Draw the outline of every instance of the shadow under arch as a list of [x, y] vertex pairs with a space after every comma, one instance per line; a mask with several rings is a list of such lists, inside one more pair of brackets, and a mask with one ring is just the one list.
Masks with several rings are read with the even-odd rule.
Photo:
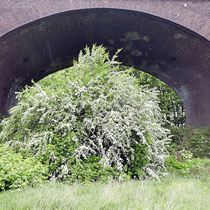
[[197, 34], [181, 26], [167, 20], [151, 15], [139, 12], [128, 10], [103, 8], [91, 9], [77, 10], [61, 13], [44, 18], [38, 20], [25, 25], [10, 32], [0, 38], [0, 113], [4, 114], [8, 114], [8, 110], [16, 103], [15, 98], [15, 92], [19, 90], [27, 84], [30, 85], [31, 79], [37, 81], [48, 75], [61, 69], [72, 65], [73, 60], [77, 57], [79, 51], [87, 45], [98, 44], [103, 44], [112, 53], [116, 52], [119, 47], [123, 49], [119, 56], [119, 60], [126, 66], [132, 66], [137, 69], [144, 71], [158, 78], [170, 86], [179, 96], [183, 102], [185, 107], [187, 119], [187, 124], [197, 127], [202, 126], [210, 126], [210, 114], [209, 110], [210, 104], [210, 42]]

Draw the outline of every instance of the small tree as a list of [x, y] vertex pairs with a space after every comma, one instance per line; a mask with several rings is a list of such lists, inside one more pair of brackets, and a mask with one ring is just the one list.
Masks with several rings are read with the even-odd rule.
[[132, 71], [129, 69], [121, 71], [120, 63], [116, 61], [117, 53], [110, 59], [103, 46], [93, 46], [91, 50], [85, 47], [85, 54], [81, 51], [78, 58], [78, 62], [74, 63], [73, 67], [58, 72], [49, 76], [18, 94], [19, 104], [10, 110], [10, 117], [3, 120], [2, 125], [3, 129], [0, 135], [1, 141], [13, 146], [18, 150], [37, 157], [43, 162], [49, 165], [52, 177], [61, 178], [65, 176], [68, 180], [74, 174], [76, 165], [85, 163], [90, 164], [97, 162], [101, 164], [101, 171], [107, 169], [118, 172], [118, 176], [123, 173], [131, 175], [133, 177], [144, 178], [150, 176], [158, 178], [163, 175], [164, 168], [164, 160], [167, 155], [166, 146], [169, 140], [168, 135], [169, 131], [161, 126], [164, 122], [161, 116], [160, 109], [158, 103], [157, 90], [138, 85], [138, 80], [132, 75]]

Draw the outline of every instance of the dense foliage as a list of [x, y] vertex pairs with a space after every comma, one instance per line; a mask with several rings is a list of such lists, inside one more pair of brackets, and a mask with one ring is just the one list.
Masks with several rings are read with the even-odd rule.
[[195, 158], [199, 157], [200, 158], [210, 158], [210, 127], [203, 127], [199, 128], [185, 127], [181, 128], [171, 127], [170, 130], [171, 130], [172, 138], [171, 145], [170, 149], [172, 153], [174, 152], [178, 152], [183, 150], [190, 151]]
[[47, 167], [43, 165], [38, 161], [33, 158], [24, 158], [22, 154], [21, 153], [17, 153], [11, 148], [6, 146], [0, 145], [0, 191], [9, 189], [13, 189], [22, 187], [28, 185], [34, 185], [41, 182], [45, 179], [47, 178]]
[[117, 54], [110, 59], [104, 48], [94, 46], [91, 50], [86, 47], [84, 55], [81, 51], [77, 62], [70, 68], [49, 76], [31, 87], [28, 87], [18, 95], [19, 101], [18, 105], [14, 107], [10, 110], [10, 117], [2, 121], [2, 130], [0, 134], [0, 141], [14, 148], [25, 156], [31, 156], [36, 158], [48, 167], [51, 180], [56, 179], [74, 181], [87, 181], [100, 180], [109, 177], [114, 178], [131, 177], [135, 178], [160, 177], [165, 173], [164, 160], [167, 156], [166, 146], [169, 140], [168, 136], [169, 131], [161, 126], [165, 123], [162, 117], [158, 103], [157, 91], [143, 86], [139, 86], [139, 82], [133, 75], [132, 70], [121, 71], [120, 65], [116, 60]]
[[178, 95], [166, 84], [160, 80], [144, 72], [137, 70], [133, 69], [135, 75], [138, 79], [139, 84], [148, 86], [150, 88], [156, 88], [158, 91], [159, 104], [161, 111], [163, 115], [167, 120], [166, 126], [167, 125], [178, 127], [181, 127], [185, 125], [186, 119], [185, 110], [182, 102]]
[[169, 171], [177, 171], [178, 173], [188, 177], [190, 176], [194, 177], [198, 177], [202, 174], [207, 174], [209, 177], [209, 170], [210, 164], [209, 166], [210, 148], [210, 127], [203, 127], [199, 128], [185, 127], [179, 128], [170, 126], [172, 136], [172, 140], [169, 147], [170, 157], [166, 159], [165, 164]]
[[192, 153], [189, 151], [183, 150], [178, 153], [182, 156], [176, 157], [178, 156], [174, 155], [172, 155], [168, 158], [166, 159], [165, 164], [169, 172], [176, 172], [186, 177], [192, 177], [196, 178], [200, 177], [207, 178], [208, 180], [209, 174], [210, 163], [209, 159], [194, 158], [192, 157]]

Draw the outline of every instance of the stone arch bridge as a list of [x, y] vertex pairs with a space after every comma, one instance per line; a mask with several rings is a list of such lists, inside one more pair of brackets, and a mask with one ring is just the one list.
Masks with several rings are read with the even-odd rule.
[[210, 126], [210, 2], [199, 0], [193, 1], [169, 0], [58, 0], [0, 0], [0, 113], [8, 115], [8, 109], [15, 104], [15, 92], [31, 82], [31, 79], [37, 81], [49, 74], [65, 67], [72, 65], [72, 61], [81, 49], [94, 43], [105, 45], [112, 54], [119, 48], [124, 48], [119, 57], [124, 65], [128, 65], [152, 74], [166, 83], [175, 90], [183, 102], [186, 110], [187, 124], [197, 127], [202, 126]]

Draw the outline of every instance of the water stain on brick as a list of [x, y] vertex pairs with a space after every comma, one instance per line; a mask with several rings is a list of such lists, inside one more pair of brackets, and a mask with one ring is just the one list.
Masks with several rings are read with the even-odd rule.
[[125, 33], [125, 38], [128, 39], [135, 41], [142, 39], [141, 38], [140, 34], [138, 32], [134, 31], [130, 31], [130, 32]]
[[[125, 38], [130, 40], [135, 41], [141, 40], [142, 41], [149, 42], [150, 41], [150, 37], [146, 35], [147, 36], [143, 36], [138, 33], [139, 32], [134, 31], [130, 31], [126, 33], [125, 34]], [[122, 39], [122, 41], [126, 41], [124, 40]]]
[[138, 50], [133, 50], [135, 51], [131, 51], [131, 55], [138, 56], [142, 56], [142, 52], [141, 52]]
[[177, 34], [174, 34], [174, 38], [177, 39], [187, 39], [187, 37], [183, 34], [179, 33], [175, 33]]

